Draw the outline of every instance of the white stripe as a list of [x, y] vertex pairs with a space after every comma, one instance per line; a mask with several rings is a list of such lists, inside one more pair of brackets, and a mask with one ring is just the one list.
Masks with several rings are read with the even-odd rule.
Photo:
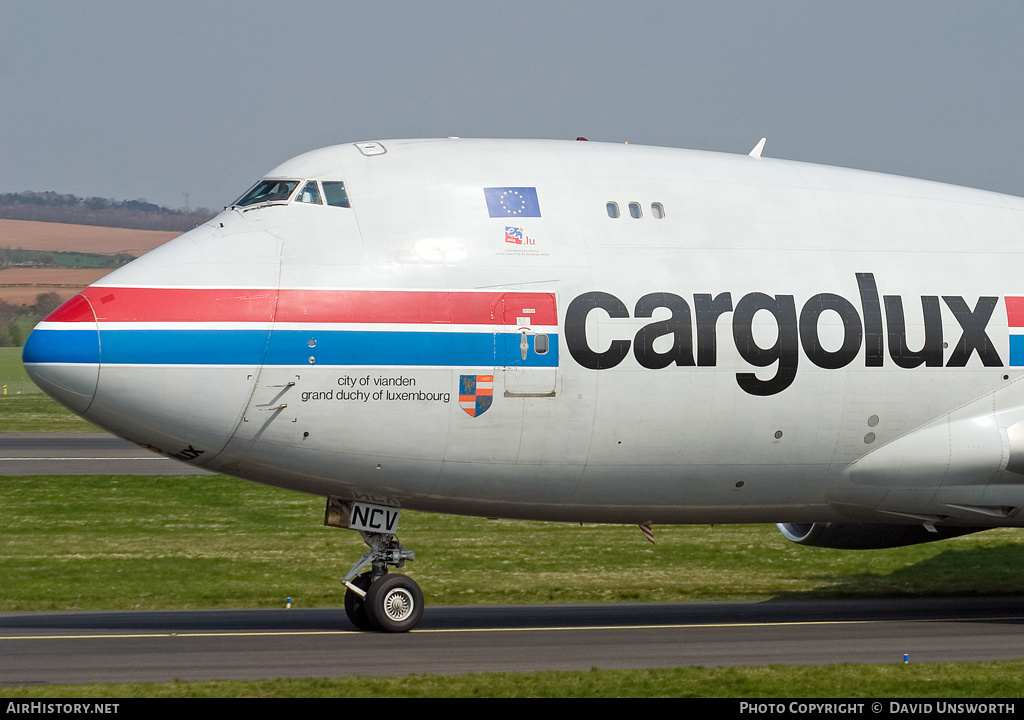
[[[354, 368], [385, 371], [392, 370], [409, 370], [440, 371], [465, 374], [471, 371], [493, 373], [504, 366], [496, 365], [480, 366], [458, 365], [333, 365], [326, 363], [283, 365], [265, 365], [261, 363], [248, 365], [232, 364], [178, 363], [116, 363], [102, 362], [102, 369], [129, 368], [172, 369], [176, 368], [241, 369], [258, 369], [262, 367], [278, 370], [289, 368], [311, 370], [341, 369], [350, 370]], [[53, 367], [66, 366], [70, 367], [99, 366], [99, 363], [45, 363], [24, 363], [27, 365]]]
[[[279, 290], [284, 291], [365, 292], [426, 293], [507, 293], [552, 295], [555, 291], [540, 289], [526, 289], [517, 286], [491, 287], [484, 289], [453, 289], [446, 287], [424, 288], [363, 287], [312, 286], [293, 286], [277, 288], [260, 285], [174, 285], [126, 284], [122, 282], [107, 285], [102, 279], [90, 287], [97, 288], [126, 289], [181, 290], [226, 290], [261, 291], [273, 293]], [[537, 284], [552, 284], [558, 281], [542, 281]]]
[[[516, 325], [496, 325], [429, 323], [331, 323], [324, 322], [296, 323], [243, 322], [104, 322], [94, 323], [88, 322], [40, 322], [37, 327], [44, 330], [89, 330], [96, 326], [101, 330], [122, 331], [162, 330], [167, 331], [194, 330], [229, 331], [238, 330], [275, 331], [338, 332], [436, 332], [505, 334], [519, 332]], [[531, 326], [531, 333], [558, 335], [558, 326]]]

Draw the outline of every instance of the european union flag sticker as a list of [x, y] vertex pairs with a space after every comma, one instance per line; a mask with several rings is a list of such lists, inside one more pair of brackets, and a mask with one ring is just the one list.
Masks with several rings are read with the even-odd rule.
[[492, 188], [483, 188], [490, 218], [524, 217], [541, 217], [536, 187], [494, 187]]

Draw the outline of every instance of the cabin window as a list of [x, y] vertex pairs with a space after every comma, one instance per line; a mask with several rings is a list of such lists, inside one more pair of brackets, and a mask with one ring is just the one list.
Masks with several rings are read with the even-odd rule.
[[542, 355], [547, 353], [549, 349], [549, 337], [545, 334], [538, 334], [534, 336], [534, 350], [536, 354]]
[[296, 199], [297, 202], [316, 204], [322, 204], [319, 190], [316, 181], [309, 181], [301, 190]]
[[642, 212], [641, 205], [636, 202], [632, 202], [628, 205], [630, 216], [635, 219], [640, 219], [642, 216]]
[[232, 205], [244, 207], [261, 203], [278, 202], [287, 202], [292, 193], [299, 184], [299, 180], [261, 180]]
[[665, 216], [665, 211], [662, 203], [658, 202], [651, 203], [651, 208], [652, 216], [657, 219], [663, 219]]
[[325, 198], [329, 206], [350, 208], [350, 204], [344, 182], [338, 181], [322, 181]]
[[618, 204], [615, 202], [607, 202], [606, 207], [607, 213], [610, 218], [618, 218], [620, 215]]

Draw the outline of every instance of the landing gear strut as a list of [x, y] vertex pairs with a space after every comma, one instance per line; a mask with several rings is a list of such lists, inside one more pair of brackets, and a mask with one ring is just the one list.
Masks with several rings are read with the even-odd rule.
[[[328, 500], [325, 524], [338, 527], [349, 527], [358, 531], [369, 549], [340, 581], [346, 586], [345, 611], [351, 622], [360, 630], [375, 630], [383, 632], [407, 632], [416, 626], [422, 617], [424, 602], [423, 594], [417, 583], [409, 577], [398, 574], [388, 574], [388, 566], [402, 568], [406, 561], [415, 559], [414, 552], [405, 548], [391, 531], [397, 528], [398, 508], [387, 508], [387, 521], [376, 520], [371, 507], [361, 503], [345, 503], [331, 496]], [[381, 529], [368, 529], [374, 523], [380, 525]]]

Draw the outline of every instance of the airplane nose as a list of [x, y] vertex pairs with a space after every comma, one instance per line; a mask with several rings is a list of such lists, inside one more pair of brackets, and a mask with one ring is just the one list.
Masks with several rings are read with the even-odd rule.
[[83, 414], [91, 405], [97, 389], [100, 364], [100, 345], [97, 318], [88, 300], [83, 295], [76, 295], [40, 322], [29, 336], [23, 350], [23, 363], [29, 375], [42, 390], [77, 414]]

